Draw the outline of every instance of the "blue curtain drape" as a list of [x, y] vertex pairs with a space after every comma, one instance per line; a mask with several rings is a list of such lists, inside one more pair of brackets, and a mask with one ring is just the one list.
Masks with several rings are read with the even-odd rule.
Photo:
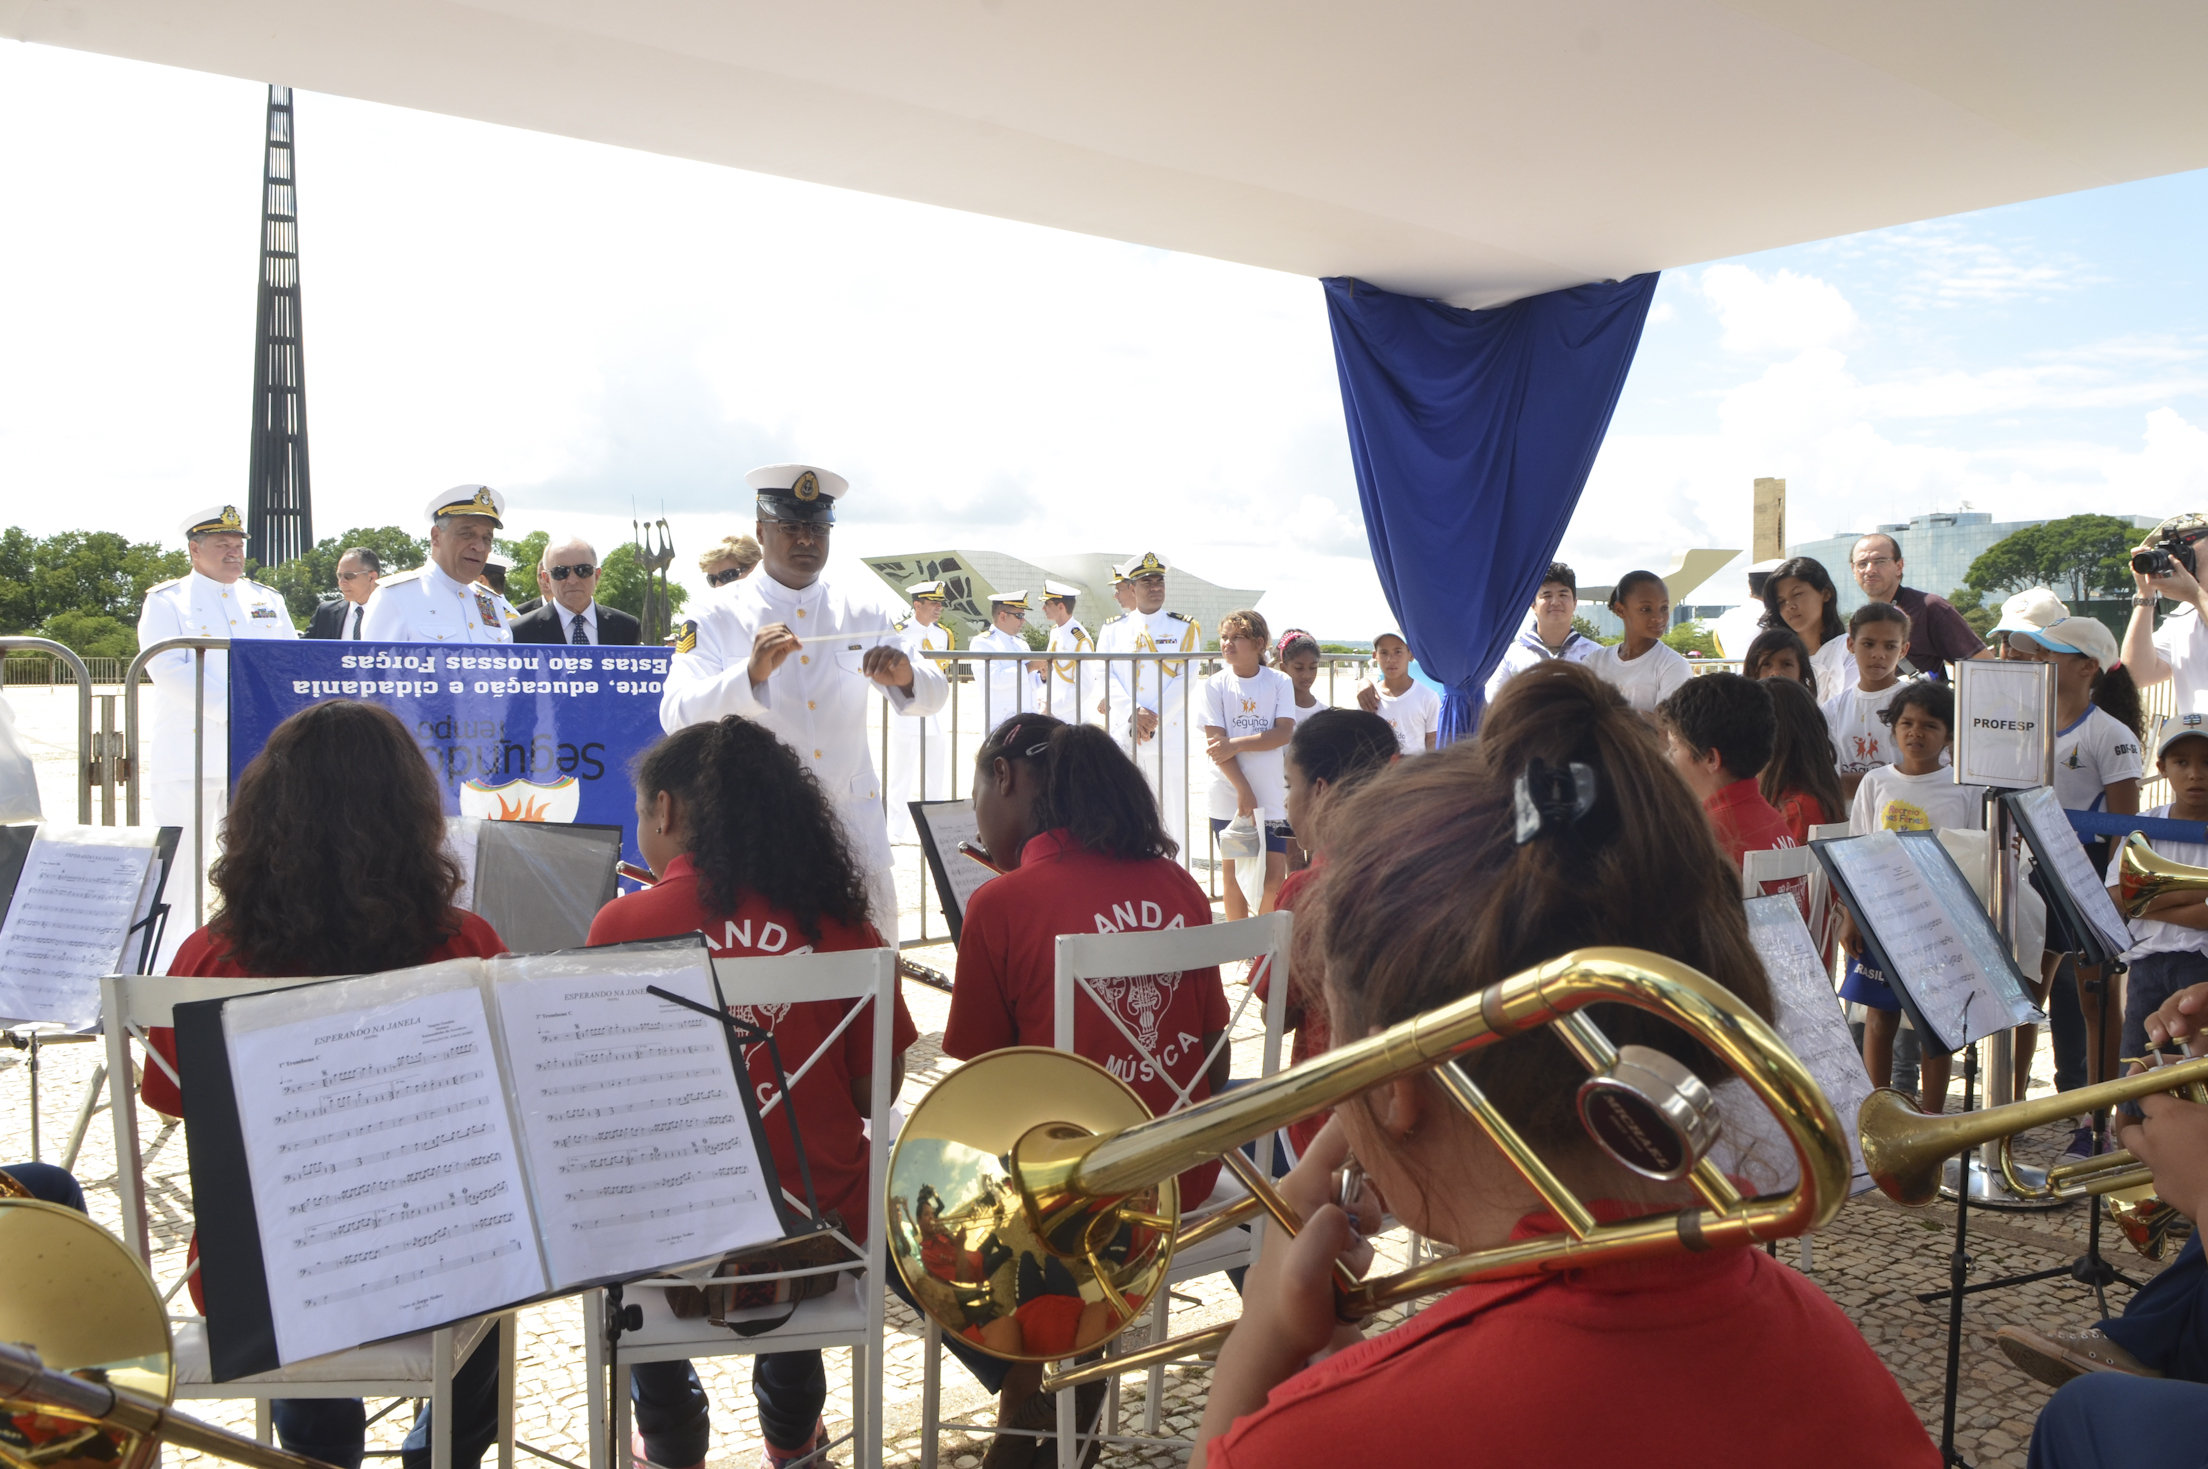
[[1534, 296], [1497, 308], [1473, 311], [1387, 292], [1349, 277], [1324, 280], [1353, 461], [1370, 545], [1386, 597], [1423, 670], [1446, 688], [1441, 737], [1443, 743], [1477, 728], [1484, 682], [1508, 646], [1560, 542], [1599, 449], [1637, 347], [1658, 276], [1650, 274]]

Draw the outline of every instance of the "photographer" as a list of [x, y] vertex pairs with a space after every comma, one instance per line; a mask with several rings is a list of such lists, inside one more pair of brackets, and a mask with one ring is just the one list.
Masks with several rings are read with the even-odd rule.
[[[2208, 517], [2189, 512], [2164, 520], [2133, 553], [2136, 593], [2121, 652], [2136, 684], [2143, 688], [2171, 679], [2175, 680], [2174, 707], [2177, 712], [2208, 712], [2208, 631], [2204, 631], [2203, 617], [2208, 614], [2208, 601], [2198, 578], [2195, 544], [2208, 535]], [[2180, 604], [2157, 631], [2154, 627], [2154, 610], [2159, 596]]]

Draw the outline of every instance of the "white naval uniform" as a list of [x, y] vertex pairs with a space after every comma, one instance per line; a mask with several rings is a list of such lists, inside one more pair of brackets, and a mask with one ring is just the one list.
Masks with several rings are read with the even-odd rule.
[[[893, 841], [910, 842], [917, 839], [907, 802], [914, 800], [930, 801], [950, 799], [951, 743], [939, 714], [932, 713], [915, 718], [893, 720], [890, 729], [887, 779], [890, 792], [889, 824]], [[941, 621], [925, 626], [908, 617], [896, 624], [905, 637], [916, 665], [924, 652], [952, 652], [956, 643], [947, 625]]]
[[[150, 710], [142, 738], [141, 821], [148, 826], [180, 826], [179, 873], [189, 874], [192, 861], [195, 654], [187, 649], [157, 655], [147, 666], [152, 683]], [[172, 638], [295, 639], [298, 634], [282, 596], [272, 588], [244, 579], [225, 585], [195, 571], [182, 578], [154, 586], [147, 591], [136, 631], [141, 649]], [[217, 855], [215, 838], [228, 803], [228, 654], [212, 650], [205, 655], [203, 853], [209, 863]], [[193, 927], [191, 890], [180, 880], [166, 894], [173, 910], [160, 955], [163, 964]]]
[[[1103, 680], [1100, 663], [1054, 657], [1049, 670], [1049, 698], [1046, 711], [1066, 722], [1098, 724], [1103, 719], [1095, 711]], [[1066, 624], [1052, 628], [1048, 649], [1054, 655], [1095, 651], [1095, 647], [1079, 620], [1069, 618]]]
[[[982, 683], [984, 703], [984, 729], [992, 731], [1014, 714], [1038, 712], [1040, 678], [1029, 672], [1023, 663], [1008, 659], [996, 659], [985, 664], [986, 676]], [[975, 635], [969, 646], [971, 652], [1018, 653], [1033, 658], [1033, 652], [1023, 637], [992, 626]]]
[[480, 644], [510, 644], [513, 640], [510, 625], [516, 614], [504, 598], [480, 585], [458, 583], [431, 560], [418, 569], [382, 578], [366, 604], [361, 631], [362, 640], [394, 642], [450, 642]]
[[[875, 926], [891, 947], [897, 942], [897, 902], [882, 791], [868, 739], [867, 698], [879, 693], [893, 714], [916, 718], [938, 713], [948, 697], [949, 681], [932, 659], [912, 659], [913, 686], [910, 694], [879, 684], [863, 672], [864, 655], [871, 647], [903, 640], [891, 630], [903, 608], [883, 591], [860, 580], [848, 585], [831, 571], [803, 590], [785, 587], [762, 567], [681, 627], [660, 707], [661, 724], [669, 731], [734, 714], [759, 722], [799, 754], [837, 809], [859, 865], [868, 877]], [[778, 622], [794, 631], [802, 644], [755, 690], [747, 667], [758, 630]], [[836, 633], [874, 634], [842, 640]]]
[[[1194, 692], [1188, 658], [1135, 662], [1110, 665], [1115, 685], [1125, 680], [1131, 710], [1148, 709], [1160, 718], [1153, 739], [1137, 744], [1122, 740], [1159, 796], [1161, 815], [1168, 832], [1190, 851], [1191, 839], [1187, 823], [1189, 721], [1184, 719], [1184, 707]], [[1162, 609], [1154, 613], [1131, 611], [1110, 625], [1121, 629], [1114, 652], [1142, 654], [1164, 652], [1200, 654], [1202, 646], [1199, 624], [1184, 615]], [[1120, 703], [1114, 698], [1115, 722]], [[1200, 722], [1200, 704], [1194, 712]]]

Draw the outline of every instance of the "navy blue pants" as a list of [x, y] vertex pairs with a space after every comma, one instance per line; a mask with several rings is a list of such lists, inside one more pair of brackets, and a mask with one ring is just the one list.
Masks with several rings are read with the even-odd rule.
[[2144, 1021], [2177, 991], [2208, 980], [2208, 954], [2189, 952], [2145, 954], [2132, 961], [2126, 980], [2120, 1056], [2139, 1057], [2146, 1053]]
[[[366, 1421], [363, 1402], [356, 1398], [273, 1399], [270, 1417], [284, 1448], [343, 1469], [359, 1469], [363, 1459]], [[497, 1438], [498, 1372], [502, 1357], [501, 1322], [490, 1331], [455, 1376], [453, 1387], [455, 1423], [453, 1469], [472, 1469]], [[401, 1449], [404, 1469], [429, 1469], [431, 1458], [432, 1407], [425, 1403]]]
[[[634, 1363], [630, 1368], [634, 1422], [652, 1463], [680, 1469], [703, 1462], [710, 1442], [709, 1401], [691, 1364], [685, 1360]], [[752, 1359], [752, 1386], [763, 1436], [772, 1447], [785, 1452], [807, 1444], [819, 1422], [827, 1395], [822, 1352], [816, 1349], [756, 1355]]]
[[2190, 1382], [2141, 1378], [2126, 1373], [2104, 1372], [2084, 1375], [2065, 1384], [2048, 1402], [2035, 1427], [2029, 1450], [2028, 1469], [2208, 1469], [2208, 1386]]
[[2134, 1295], [2121, 1316], [2099, 1322], [2102, 1331], [2146, 1365], [2164, 1373], [2169, 1378], [2197, 1384], [2208, 1383], [2208, 1309], [2204, 1309], [2204, 1292], [2208, 1292], [2208, 1254], [2204, 1254], [2201, 1232], [2195, 1230], [2173, 1262]]
[[55, 1165], [40, 1163], [6, 1164], [3, 1169], [37, 1200], [64, 1206], [82, 1213], [86, 1212], [83, 1191], [77, 1180], [70, 1173]]

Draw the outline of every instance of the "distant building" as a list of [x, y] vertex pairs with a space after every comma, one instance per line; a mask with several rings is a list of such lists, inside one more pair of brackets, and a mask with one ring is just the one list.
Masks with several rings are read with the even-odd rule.
[[[1905, 523], [1879, 524], [1866, 531], [1853, 531], [1788, 547], [1788, 557], [1812, 557], [1824, 566], [1838, 589], [1838, 608], [1844, 617], [1865, 601], [1853, 578], [1849, 561], [1855, 544], [1863, 535], [1875, 532], [1892, 536], [1902, 552], [1905, 585], [1942, 596], [1964, 586], [1969, 569], [1979, 556], [2012, 533], [2046, 523], [2044, 519], [1994, 522], [1988, 513], [1963, 511], [1920, 515]], [[2159, 522], [2159, 517], [2125, 516], [2134, 526], [2149, 530]]]
[[[1735, 561], [1742, 553], [1733, 549], [1699, 548], [1675, 553], [1670, 567], [1658, 573], [1664, 581], [1672, 603], [1672, 627], [1703, 617], [1715, 617], [1731, 604], [1688, 605], [1684, 599], [1706, 585], [1721, 569]], [[1610, 639], [1622, 638], [1624, 630], [1622, 622], [1606, 606], [1615, 584], [1583, 584], [1578, 588], [1579, 616], [1593, 626], [1600, 637]], [[1532, 628], [1530, 611], [1521, 624], [1521, 631]]]
[[[1112, 594], [1109, 565], [1138, 557], [1142, 553], [1083, 553], [1027, 560], [1001, 552], [963, 549], [862, 558], [903, 600], [910, 601], [906, 588], [913, 583], [940, 579], [946, 583], [945, 620], [953, 626], [963, 649], [973, 634], [988, 625], [987, 597], [992, 593], [1026, 589], [1029, 594], [1031, 624], [1048, 628], [1041, 606], [1045, 576], [1081, 588], [1074, 614], [1091, 633], [1120, 610]], [[1224, 587], [1189, 573], [1174, 562], [1166, 577], [1166, 607], [1197, 619], [1205, 643], [1216, 641], [1219, 619], [1228, 611], [1255, 607], [1264, 594], [1261, 590]]]

